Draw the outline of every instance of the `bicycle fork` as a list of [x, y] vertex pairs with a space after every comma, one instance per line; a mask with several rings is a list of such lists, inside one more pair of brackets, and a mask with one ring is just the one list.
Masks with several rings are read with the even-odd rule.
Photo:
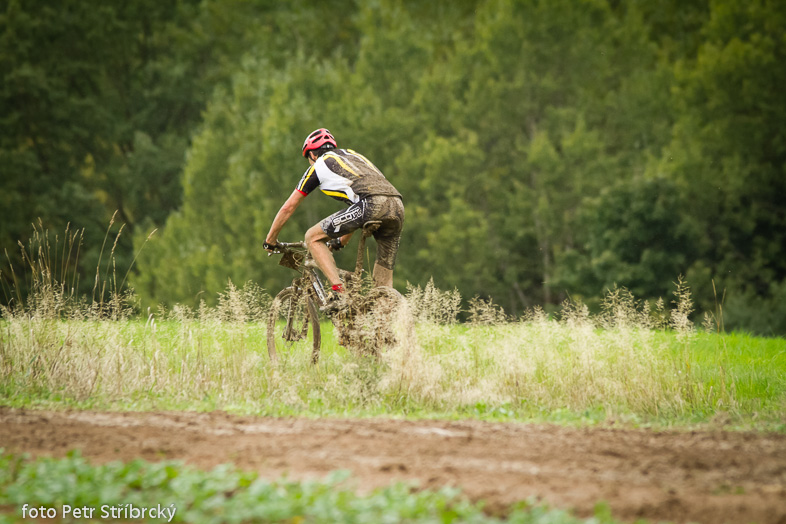
[[325, 290], [324, 286], [315, 269], [308, 263], [309, 267], [306, 270], [308, 274], [314, 290], [320, 303], [320, 306], [324, 306], [327, 301], [327, 294]]

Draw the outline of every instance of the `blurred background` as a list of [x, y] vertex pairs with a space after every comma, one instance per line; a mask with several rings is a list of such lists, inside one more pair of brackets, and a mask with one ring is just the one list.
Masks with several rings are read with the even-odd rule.
[[[113, 268], [137, 292], [141, 306], [212, 303], [230, 281], [239, 286], [251, 281], [275, 293], [292, 276], [260, 247], [272, 219], [308, 165], [299, 154], [305, 136], [316, 127], [329, 127], [340, 144], [368, 156], [404, 195], [407, 217], [396, 272], [396, 287], [426, 284], [492, 300], [513, 315], [537, 305], [552, 311], [567, 297], [595, 307], [609, 288], [624, 287], [640, 300], [673, 300], [674, 283], [683, 275], [691, 288], [697, 311], [723, 311], [725, 327], [767, 335], [786, 335], [786, 32], [786, 2], [759, 0], [634, 0], [342, 1], [204, 0], [198, 1], [0, 0], [0, 199], [1, 299], [6, 305], [24, 295], [26, 267], [21, 250], [37, 232], [49, 236], [56, 265], [88, 294], [113, 245]], [[280, 236], [285, 242], [301, 239], [307, 227], [338, 208], [333, 200], [317, 194], [306, 200]], [[338, 254], [339, 265], [352, 266], [351, 248]]]

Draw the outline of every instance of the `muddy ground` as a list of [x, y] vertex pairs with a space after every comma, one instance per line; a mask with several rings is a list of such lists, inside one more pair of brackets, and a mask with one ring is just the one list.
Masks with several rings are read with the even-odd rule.
[[142, 458], [151, 461], [178, 459], [205, 469], [229, 462], [272, 479], [286, 473], [291, 478], [321, 478], [336, 468], [352, 470], [359, 489], [367, 489], [399, 481], [416, 481], [423, 487], [459, 486], [472, 500], [484, 499], [490, 512], [502, 513], [509, 504], [532, 496], [554, 507], [571, 508], [580, 516], [590, 515], [596, 502], [606, 500], [616, 518], [631, 521], [641, 518], [679, 522], [728, 523], [760, 522], [786, 524], [786, 435], [711, 431], [675, 432], [602, 428], [571, 428], [549, 425], [484, 423], [476, 421], [409, 421], [374, 419], [281, 419], [235, 416], [222, 413], [161, 412], [157, 413], [49, 412], [0, 408], [0, 446], [11, 452], [28, 452], [35, 456], [62, 456], [74, 448], [95, 463]]

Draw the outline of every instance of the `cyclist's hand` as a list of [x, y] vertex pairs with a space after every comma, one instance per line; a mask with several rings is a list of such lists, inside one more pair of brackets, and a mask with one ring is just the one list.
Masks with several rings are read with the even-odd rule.
[[340, 238], [336, 238], [338, 239], [332, 239], [330, 240], [326, 243], [329, 248], [332, 252], [334, 252], [338, 251], [344, 247], [342, 243], [341, 242]]
[[278, 244], [276, 243], [272, 243], [272, 244], [265, 241], [263, 244], [263, 248], [270, 253], [276, 253], [279, 251]]

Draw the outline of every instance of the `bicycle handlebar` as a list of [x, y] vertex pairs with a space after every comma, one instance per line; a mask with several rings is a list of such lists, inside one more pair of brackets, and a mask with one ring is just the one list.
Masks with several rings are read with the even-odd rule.
[[273, 246], [269, 246], [265, 243], [265, 248], [271, 247], [273, 250], [272, 252], [268, 252], [268, 256], [275, 254], [281, 254], [293, 248], [307, 249], [306, 241], [300, 241], [298, 242], [279, 242]]
[[277, 243], [275, 246], [271, 246], [273, 251], [268, 253], [268, 257], [274, 254], [281, 254], [286, 252], [293, 248], [306, 248], [306, 244], [303, 240], [299, 242], [294, 242], [290, 243], [282, 242]]

